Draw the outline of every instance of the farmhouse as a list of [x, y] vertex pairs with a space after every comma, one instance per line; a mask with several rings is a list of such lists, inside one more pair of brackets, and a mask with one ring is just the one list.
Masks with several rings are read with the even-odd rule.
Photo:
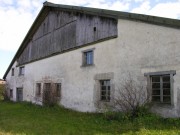
[[151, 100], [153, 104], [152, 110], [160, 114], [165, 117], [180, 117], [180, 27], [180, 20], [131, 13], [83, 7], [62, 5], [45, 2], [43, 7], [28, 32], [8, 68], [3, 78], [7, 81], [9, 97], [14, 101], [28, 101], [42, 105], [43, 93], [52, 90], [56, 91], [56, 95], [58, 103], [66, 107], [80, 111], [87, 112], [95, 112], [103, 109], [105, 105], [111, 104], [117, 93], [116, 88], [122, 80], [126, 79], [129, 73], [141, 83], [146, 85], [151, 94]]

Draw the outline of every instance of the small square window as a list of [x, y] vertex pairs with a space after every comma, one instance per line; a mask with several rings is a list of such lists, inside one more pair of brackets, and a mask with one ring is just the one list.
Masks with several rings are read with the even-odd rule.
[[94, 56], [93, 50], [91, 50], [83, 52], [83, 66], [87, 66], [95, 64], [94, 63], [94, 59], [93, 61], [94, 57], [93, 54]]
[[36, 96], [41, 96], [41, 83], [37, 83], [36, 86]]
[[14, 68], [12, 68], [11, 75], [14, 76]]
[[19, 67], [19, 75], [24, 75], [25, 71], [24, 65], [23, 67]]

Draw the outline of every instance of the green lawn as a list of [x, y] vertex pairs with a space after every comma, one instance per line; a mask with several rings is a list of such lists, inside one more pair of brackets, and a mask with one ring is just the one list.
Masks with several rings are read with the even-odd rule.
[[154, 115], [150, 115], [143, 117], [138, 118], [133, 121], [128, 120], [120, 121], [112, 120], [112, 121], [105, 119], [104, 115], [100, 114], [81, 113], [70, 110], [65, 109], [57, 106], [53, 107], [44, 107], [33, 105], [29, 103], [20, 103], [6, 102], [0, 101], [0, 135], [13, 135], [15, 134], [24, 135], [28, 134], [33, 135], [35, 134], [40, 135], [45, 135], [47, 134], [52, 135], [56, 134], [61, 135], [116, 135], [120, 134], [127, 135], [133, 135], [137, 134], [148, 135], [176, 135], [180, 134], [180, 119], [165, 119], [158, 117]]

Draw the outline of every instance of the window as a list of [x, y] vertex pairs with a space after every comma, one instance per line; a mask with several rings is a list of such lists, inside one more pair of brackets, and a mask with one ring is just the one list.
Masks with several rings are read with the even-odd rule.
[[24, 65], [23, 67], [19, 67], [19, 75], [24, 75], [25, 70]]
[[86, 66], [93, 65], [93, 57], [94, 53], [93, 55], [93, 49], [86, 51], [83, 52], [83, 66]]
[[51, 83], [45, 83], [44, 86], [44, 91], [46, 91], [46, 92], [51, 90]]
[[17, 88], [16, 91], [16, 101], [23, 101], [23, 88]]
[[152, 94], [152, 101], [155, 102], [167, 103], [171, 103], [171, 91], [170, 93], [171, 86], [170, 79], [170, 75], [160, 75], [156, 76], [151, 76]]
[[56, 86], [56, 96], [59, 97], [60, 97], [61, 93], [61, 83], [57, 83]]
[[176, 73], [176, 71], [174, 70], [171, 70], [169, 71], [152, 72], [143, 74], [147, 77], [147, 87], [150, 94], [151, 92], [152, 98], [152, 102], [162, 103], [174, 105], [174, 101], [173, 86], [174, 81], [173, 77]]
[[100, 93], [101, 99], [101, 101], [105, 101], [109, 102], [110, 100], [110, 91], [111, 87], [110, 84], [110, 80], [101, 80], [100, 83], [100, 89], [101, 95]]
[[14, 90], [10, 89], [10, 98], [13, 98], [13, 91]]
[[37, 83], [36, 86], [36, 96], [41, 96], [41, 83]]
[[14, 68], [12, 68], [11, 75], [14, 76]]

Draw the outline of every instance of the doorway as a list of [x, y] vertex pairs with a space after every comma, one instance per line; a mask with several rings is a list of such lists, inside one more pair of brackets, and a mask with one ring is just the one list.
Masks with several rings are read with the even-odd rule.
[[16, 101], [23, 101], [23, 88], [17, 88], [16, 95]]

